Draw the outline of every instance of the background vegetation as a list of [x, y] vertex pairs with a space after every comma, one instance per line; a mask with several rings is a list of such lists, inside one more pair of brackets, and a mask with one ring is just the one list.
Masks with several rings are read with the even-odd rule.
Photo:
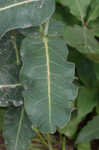
[[[55, 9], [53, 0], [48, 0], [43, 4], [45, 5], [33, 2], [34, 6], [30, 5], [26, 5], [6, 11], [3, 2], [2, 5], [0, 15], [1, 16], [0, 27], [0, 104], [0, 128], [1, 132], [0, 137], [0, 149], [15, 150], [27, 150], [25, 149], [34, 150], [99, 150], [99, 0], [56, 0], [56, 9]], [[45, 79], [45, 67], [39, 65], [43, 65], [47, 66], [47, 71], [51, 74], [56, 74], [55, 77], [51, 75], [51, 81], [46, 84], [45, 80], [42, 82], [41, 78]], [[47, 97], [49, 95], [54, 100], [52, 108], [48, 107], [50, 111], [49, 115], [47, 106], [48, 104], [47, 100], [41, 103], [41, 98]], [[40, 67], [37, 71], [33, 70], [37, 65]], [[50, 92], [52, 95], [46, 92], [47, 86]], [[45, 58], [47, 58], [47, 63], [46, 65]], [[53, 64], [58, 63], [58, 66]], [[41, 81], [36, 82], [37, 79]], [[52, 84], [55, 86], [48, 86]], [[7, 2], [5, 4], [9, 6]], [[36, 58], [40, 56], [40, 59]], [[49, 63], [51, 67], [49, 69]], [[57, 76], [61, 74], [61, 77]], [[37, 100], [39, 104], [36, 104]], [[48, 115], [50, 119], [48, 121]], [[59, 96], [63, 98], [58, 98]], [[58, 100], [61, 99], [61, 102]]]

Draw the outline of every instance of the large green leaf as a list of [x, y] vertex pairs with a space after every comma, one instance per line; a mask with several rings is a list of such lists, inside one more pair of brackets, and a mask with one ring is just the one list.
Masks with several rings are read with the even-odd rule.
[[27, 148], [28, 148], [34, 134], [31, 127], [31, 123], [28, 118], [25, 112], [24, 111], [23, 107], [22, 110], [20, 108], [16, 108], [12, 107], [8, 109], [5, 114], [4, 120], [4, 124], [3, 135], [4, 137], [7, 150], [27, 150]]
[[77, 138], [76, 143], [83, 142], [85, 142], [90, 141], [94, 139], [98, 139], [99, 137], [99, 116], [95, 116], [97, 117], [94, 117], [94, 119], [88, 122], [88, 124], [82, 129]]
[[5, 1], [1, 1], [0, 6], [0, 37], [6, 32], [12, 29], [19, 28], [26, 28], [32, 26], [36, 26], [42, 23], [46, 20], [53, 14], [55, 7], [55, 1], [53, 0], [13, 0], [7, 0]]
[[11, 35], [10, 33], [6, 34], [0, 41], [0, 85], [9, 84], [14, 84], [18, 82], [18, 72], [20, 67], [18, 65], [17, 67], [16, 55], [15, 51], [16, 51], [12, 42]]
[[[10, 85], [19, 83], [19, 79], [18, 75], [20, 70], [20, 66], [17, 65], [16, 55], [16, 51], [13, 44], [11, 37], [11, 33], [9, 33], [5, 35], [0, 41], [0, 86], [5, 87], [5, 85]], [[23, 104], [23, 99], [21, 95], [22, 89], [23, 88], [8, 89], [10, 88], [1, 88], [0, 91], [0, 107], [6, 107], [10, 105], [12, 103], [16, 105], [17, 107], [19, 104]], [[10, 101], [10, 104], [9, 103]]]
[[54, 133], [58, 127], [63, 127], [67, 122], [70, 118], [70, 116], [72, 109], [72, 101], [76, 98], [77, 94], [77, 90], [75, 86], [74, 86], [72, 82], [74, 78], [74, 64], [67, 62], [66, 61], [67, 56], [68, 54], [68, 50], [64, 42], [64, 41], [59, 38], [54, 37], [54, 38], [41, 37], [37, 39], [28, 38], [24, 38], [21, 49], [21, 54], [23, 62], [23, 66], [21, 72], [21, 80], [24, 87], [24, 91], [23, 93], [25, 104], [25, 109], [30, 118], [32, 122], [34, 127], [39, 128], [40, 131], [45, 132], [49, 132]]
[[76, 1], [72, 0], [59, 0], [59, 2], [65, 6], [68, 6], [70, 9], [71, 13], [77, 17], [82, 20], [83, 18], [84, 20], [84, 18], [87, 14], [87, 9], [91, 1], [92, 0], [74, 0]]
[[99, 16], [99, 0], [92, 0], [91, 7], [89, 14], [88, 23], [91, 21], [96, 20]]
[[66, 26], [66, 29], [64, 33], [64, 38], [69, 45], [75, 48], [80, 52], [84, 54], [89, 58], [95, 61], [95, 62], [99, 62], [99, 44], [94, 37], [93, 32], [92, 32], [86, 28], [81, 27], [81, 26], [76, 25], [72, 27], [68, 26]]

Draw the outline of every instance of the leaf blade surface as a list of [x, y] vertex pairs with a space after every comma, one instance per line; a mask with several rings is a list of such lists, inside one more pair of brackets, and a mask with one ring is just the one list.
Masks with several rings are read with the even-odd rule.
[[25, 90], [24, 90], [23, 94], [25, 101], [25, 109], [30, 118], [32, 122], [34, 127], [39, 128], [41, 132], [47, 132], [54, 133], [56, 130], [56, 128], [64, 126], [67, 122], [69, 120], [72, 109], [72, 100], [74, 100], [77, 95], [77, 91], [76, 87], [72, 84], [72, 82], [74, 78], [74, 64], [67, 62], [66, 63], [67, 54], [68, 56], [68, 51], [65, 45], [64, 41], [59, 38], [51, 38], [41, 37], [41, 38], [33, 40], [29, 38], [27, 38], [23, 41], [21, 49], [21, 54], [23, 62], [23, 66], [20, 75], [21, 81], [23, 85]]

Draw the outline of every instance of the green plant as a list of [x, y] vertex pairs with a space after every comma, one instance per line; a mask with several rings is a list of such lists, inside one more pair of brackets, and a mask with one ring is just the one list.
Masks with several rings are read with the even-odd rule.
[[[77, 147], [78, 150], [82, 149], [91, 150], [90, 141], [99, 137], [98, 127], [99, 119], [98, 121], [99, 105], [98, 99], [99, 81], [99, 32], [98, 28], [99, 22], [99, 4], [98, 0], [75, 0], [56, 0], [56, 5], [54, 0], [21, 0], [14, 1], [10, 0], [5, 2], [1, 2], [0, 9], [0, 14], [1, 18], [0, 23], [0, 86], [0, 117], [1, 119], [0, 128], [3, 134], [7, 150], [27, 150], [25, 149], [36, 150], [46, 149], [53, 150], [60, 149], [65, 150], [68, 139], [75, 141], [74, 147]], [[94, 110], [93, 119], [92, 121], [87, 120], [88, 124], [81, 131], [78, 129], [79, 125], [88, 114]], [[57, 132], [57, 135], [53, 134]], [[86, 136], [87, 132], [89, 136]]]

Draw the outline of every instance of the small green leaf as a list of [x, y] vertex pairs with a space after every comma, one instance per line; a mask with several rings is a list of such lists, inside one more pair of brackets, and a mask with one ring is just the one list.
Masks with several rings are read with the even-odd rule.
[[97, 94], [98, 94], [97, 90], [93, 89], [85, 88], [80, 88], [77, 99], [77, 111], [72, 112], [71, 120], [68, 123], [63, 129], [60, 129], [60, 132], [64, 134], [71, 139], [75, 138], [75, 136], [78, 126], [80, 122], [88, 113], [92, 111], [92, 110], [97, 104], [98, 99]]
[[70, 139], [74, 139], [75, 137], [75, 135], [77, 131], [78, 125], [80, 122], [82, 118], [83, 117], [78, 117], [77, 111], [73, 111], [75, 112], [72, 112], [70, 121], [68, 123], [65, 127], [59, 130], [59, 132], [65, 135]]
[[91, 31], [94, 36], [99, 37], [99, 19], [97, 19], [97, 20], [92, 22], [88, 24], [88, 28], [89, 27]]
[[81, 26], [76, 25], [72, 27], [68, 26], [66, 26], [66, 28], [64, 32], [64, 39], [65, 39], [67, 44], [75, 48], [80, 52], [84, 54], [89, 58], [95, 61], [95, 62], [99, 62], [99, 44], [95, 38], [94, 37], [93, 33], [89, 30], [86, 28], [81, 27]]
[[97, 117], [94, 117], [94, 119], [88, 122], [88, 123], [80, 132], [77, 138], [76, 143], [85, 142], [86, 142], [90, 141], [94, 139], [98, 139], [99, 137], [99, 116], [95, 116]]
[[65, 27], [63, 23], [59, 21], [54, 20], [56, 19], [51, 19], [49, 25], [48, 31], [48, 35], [51, 36], [51, 35], [54, 36], [62, 36], [64, 32]]
[[90, 12], [89, 11], [88, 24], [91, 20], [92, 21], [96, 20], [99, 16], [99, 0], [92, 0]]
[[[92, 88], [98, 88], [99, 86], [99, 63], [95, 63], [86, 57], [84, 57], [86, 56], [80, 53], [75, 49], [73, 48], [69, 48], [69, 60], [76, 64], [77, 72], [78, 76], [80, 80], [83, 84], [85, 87]], [[88, 73], [91, 72], [90, 74]]]
[[76, 17], [71, 14], [69, 9], [67, 8], [69, 7], [63, 7], [60, 5], [56, 5], [56, 9], [54, 14], [53, 17], [55, 19], [64, 23], [65, 24], [72, 25], [80, 23], [79, 22], [79, 21]]
[[78, 116], [83, 117], [88, 114], [88, 113], [92, 111], [92, 109], [96, 106], [98, 99], [97, 94], [97, 90], [93, 89], [85, 88], [80, 88], [77, 100], [78, 115]]
[[59, 0], [59, 4], [60, 3], [65, 6], [68, 6], [70, 9], [71, 13], [81, 20], [83, 20], [87, 14], [87, 9], [91, 1], [92, 0], [74, 0], [76, 1], [72, 0]]
[[7, 150], [27, 150], [27, 149], [29, 146], [31, 141], [34, 134], [31, 127], [31, 123], [28, 118], [25, 112], [19, 108], [16, 108], [12, 107], [8, 109], [5, 114], [4, 123], [3, 135], [4, 137]]
[[86, 143], [81, 143], [77, 144], [77, 150], [91, 150], [91, 144], [88, 142], [84, 142]]
[[84, 88], [80, 88], [79, 91], [77, 99], [77, 110], [73, 112], [72, 113], [71, 119], [66, 126], [62, 129], [60, 129], [60, 132], [64, 134], [71, 139], [74, 139], [78, 128], [78, 126], [80, 122], [87, 114], [91, 112], [93, 108], [97, 105], [98, 99], [98, 91], [94, 89], [91, 89], [83, 87]]

